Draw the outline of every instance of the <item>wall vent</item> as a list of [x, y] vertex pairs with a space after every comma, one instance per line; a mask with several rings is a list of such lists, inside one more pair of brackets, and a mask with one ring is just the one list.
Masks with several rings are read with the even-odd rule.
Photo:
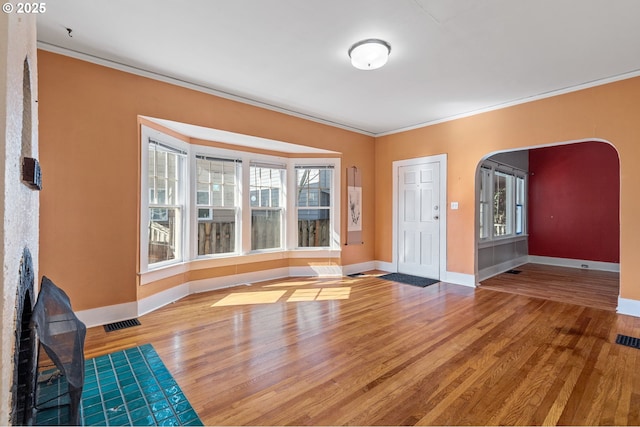
[[104, 325], [104, 328], [106, 332], [110, 332], [127, 328], [141, 325], [141, 324], [138, 319], [130, 319], [128, 320], [120, 321]]
[[638, 349], [640, 349], [640, 339], [634, 337], [618, 334], [616, 339], [616, 343], [619, 344], [630, 347]]

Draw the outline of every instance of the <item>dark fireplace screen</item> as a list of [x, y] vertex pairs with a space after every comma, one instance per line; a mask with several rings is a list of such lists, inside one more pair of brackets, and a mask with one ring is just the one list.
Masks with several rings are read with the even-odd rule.
[[76, 316], [72, 310], [69, 298], [64, 291], [59, 288], [47, 277], [43, 277], [37, 302], [34, 308], [32, 320], [37, 332], [42, 347], [60, 372], [66, 379], [68, 383], [69, 405], [69, 420], [71, 425], [80, 425], [79, 412], [79, 407], [84, 381], [84, 343], [86, 332], [86, 327]]

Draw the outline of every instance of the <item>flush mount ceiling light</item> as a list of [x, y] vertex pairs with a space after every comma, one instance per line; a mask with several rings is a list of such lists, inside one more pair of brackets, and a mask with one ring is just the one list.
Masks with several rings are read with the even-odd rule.
[[385, 41], [378, 39], [367, 39], [358, 42], [351, 46], [348, 52], [352, 65], [356, 68], [362, 70], [372, 70], [377, 69], [385, 65], [391, 50], [390, 44]]

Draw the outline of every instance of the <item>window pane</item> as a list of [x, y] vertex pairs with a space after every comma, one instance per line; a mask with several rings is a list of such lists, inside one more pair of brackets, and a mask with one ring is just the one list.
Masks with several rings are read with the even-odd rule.
[[270, 189], [269, 188], [265, 188], [260, 191], [259, 195], [260, 201], [260, 206], [263, 207], [269, 207], [270, 197], [269, 198], [270, 193]]
[[197, 178], [198, 182], [203, 183], [209, 183], [210, 181], [209, 162], [203, 159], [198, 159], [196, 160], [197, 168]]
[[222, 201], [222, 186], [217, 184], [213, 184], [212, 187], [212, 205], [217, 207], [221, 207], [223, 206]]
[[514, 176], [500, 172], [494, 171], [493, 211], [494, 237], [509, 235], [513, 233], [513, 217], [515, 208], [513, 192], [513, 188]]
[[199, 209], [199, 211], [206, 211], [211, 214], [208, 218], [198, 221], [198, 255], [204, 255], [236, 252], [235, 250], [236, 209]]
[[280, 207], [280, 188], [273, 188], [271, 189], [270, 198], [270, 206], [273, 207]]
[[319, 206], [328, 207], [330, 206], [330, 191], [326, 190], [327, 189], [322, 189], [320, 192], [319, 202]]
[[252, 250], [268, 249], [281, 247], [281, 210], [267, 210], [253, 209], [251, 215], [251, 246]]
[[481, 168], [480, 173], [481, 174], [480, 185], [479, 229], [480, 238], [486, 238], [490, 237], [490, 208], [489, 201], [491, 198], [491, 192], [490, 181], [492, 172], [484, 168]]
[[150, 208], [149, 219], [150, 217], [149, 228], [149, 264], [165, 261], [181, 259], [181, 255], [179, 251], [180, 225], [181, 224], [180, 211], [178, 208]]
[[332, 170], [326, 169], [305, 169], [297, 169], [297, 178], [298, 190], [297, 205], [301, 207], [314, 206], [320, 206], [329, 207], [331, 203], [331, 184]]
[[155, 179], [154, 177], [150, 175], [148, 179], [149, 199], [149, 203], [156, 203]]
[[196, 203], [202, 205], [208, 205], [210, 202], [209, 188], [208, 184], [197, 183], [197, 199]]
[[298, 247], [323, 247], [330, 246], [330, 209], [298, 209]]
[[212, 165], [211, 180], [212, 184], [222, 184], [222, 176], [223, 176], [219, 169], [218, 165]]
[[225, 185], [224, 188], [224, 193], [223, 198], [224, 196], [223, 204], [226, 208], [227, 207], [235, 206], [235, 186], [233, 185]]
[[174, 180], [177, 179], [178, 173], [178, 156], [174, 153], [167, 153], [167, 177]]
[[156, 199], [158, 204], [167, 204], [166, 199], [167, 201], [166, 194], [166, 181], [163, 179], [157, 179], [156, 182]]
[[516, 204], [524, 205], [524, 178], [518, 177], [516, 177]]
[[507, 234], [507, 203], [506, 199], [507, 195], [507, 176], [499, 172], [495, 172], [494, 177], [494, 222], [494, 236], [502, 236]]
[[167, 204], [171, 204], [173, 205], [178, 204], [178, 197], [177, 193], [178, 189], [178, 182], [175, 180], [167, 180], [167, 198], [166, 202]]
[[250, 171], [250, 205], [253, 207], [281, 207], [281, 191], [284, 174], [284, 169], [264, 167], [251, 166]]
[[524, 211], [525, 193], [524, 186], [525, 182], [524, 178], [520, 177], [516, 177], [516, 205], [515, 228], [515, 234], [522, 234], [524, 231]]
[[235, 162], [221, 160], [197, 158], [198, 170], [198, 191], [207, 191], [211, 198], [205, 200], [204, 194], [202, 197], [198, 196], [197, 204], [223, 208], [236, 207], [236, 176], [239, 165]]
[[155, 164], [155, 158], [156, 160], [155, 154], [155, 150], [149, 150], [148, 157], [148, 176], [151, 177], [156, 175]]
[[166, 177], [166, 161], [167, 153], [163, 151], [155, 151], [156, 157], [156, 176], [158, 177], [162, 177], [162, 178]]
[[315, 189], [311, 189], [308, 193], [308, 206], [319, 206], [319, 190]]

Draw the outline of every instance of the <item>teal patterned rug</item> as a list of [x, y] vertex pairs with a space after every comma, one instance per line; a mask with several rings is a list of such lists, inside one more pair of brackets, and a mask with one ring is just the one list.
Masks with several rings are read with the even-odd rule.
[[[82, 396], [80, 412], [84, 426], [203, 426], [202, 422], [150, 343], [142, 346], [132, 348], [91, 359], [85, 361], [85, 381]], [[65, 378], [55, 376], [38, 384], [36, 425], [68, 425], [68, 406], [63, 406], [69, 399], [64, 393], [66, 386]]]

